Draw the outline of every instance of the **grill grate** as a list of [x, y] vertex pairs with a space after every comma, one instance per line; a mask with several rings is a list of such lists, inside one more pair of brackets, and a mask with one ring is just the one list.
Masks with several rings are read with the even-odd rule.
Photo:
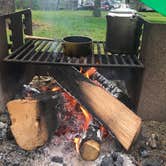
[[120, 54], [112, 54], [106, 51], [105, 48], [105, 42], [99, 41], [94, 41], [93, 44], [93, 53], [87, 57], [83, 57], [83, 56], [79, 58], [73, 57], [68, 57], [63, 55], [62, 41], [60, 40], [50, 40], [30, 39], [32, 40], [27, 40], [25, 44], [24, 45], [20, 47], [4, 59], [5, 62], [9, 62], [28, 63], [42, 64], [63, 65], [82, 66], [111, 67], [126, 67], [143, 68], [143, 65], [136, 55]]

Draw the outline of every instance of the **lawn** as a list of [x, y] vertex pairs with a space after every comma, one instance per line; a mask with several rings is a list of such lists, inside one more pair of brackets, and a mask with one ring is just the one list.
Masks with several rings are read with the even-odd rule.
[[105, 19], [106, 12], [102, 12], [102, 17], [98, 18], [93, 17], [92, 15], [92, 11], [33, 11], [33, 19], [34, 31], [34, 35], [43, 36], [54, 38], [63, 38], [64, 36], [73, 35], [81, 35], [88, 36], [94, 39], [95, 40], [105, 40], [106, 26], [106, 17]]
[[[62, 10], [64, 11], [33, 11], [33, 27], [34, 35], [47, 37], [54, 38], [63, 38], [64, 36], [73, 35], [82, 35], [90, 37], [94, 40], [105, 40], [106, 30], [106, 20], [105, 15], [106, 17], [107, 12], [102, 12], [102, 17], [98, 18], [93, 17], [92, 15], [92, 11], [66, 11]], [[153, 12], [144, 12], [140, 13], [144, 18], [150, 21], [155, 22], [166, 23], [166, 17], [160, 15], [160, 14]]]
[[151, 22], [156, 23], [162, 23], [166, 24], [166, 17], [161, 15], [162, 14], [160, 14], [156, 12], [141, 12], [140, 15], [145, 19]]

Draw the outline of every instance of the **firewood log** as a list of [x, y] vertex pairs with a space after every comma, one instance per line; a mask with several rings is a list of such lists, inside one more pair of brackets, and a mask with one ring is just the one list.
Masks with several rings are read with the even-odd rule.
[[94, 140], [88, 140], [84, 142], [80, 147], [80, 154], [83, 159], [87, 161], [93, 161], [97, 159], [100, 153], [100, 146], [99, 142], [98, 142]]
[[108, 92], [107, 92], [102, 88], [96, 85], [86, 78], [79, 72], [74, 68], [72, 67], [55, 67], [53, 72], [52, 72], [55, 78], [61, 87], [62, 87], [74, 97], [76, 98], [80, 105], [81, 105], [92, 114], [96, 116], [107, 128], [107, 129], [112, 131], [112, 132], [123, 146], [126, 150], [128, 150], [136, 137], [139, 134], [141, 126], [141, 118], [139, 117], [134, 113], [127, 107], [117, 99], [114, 97]]
[[51, 131], [55, 131], [54, 130], [56, 126], [56, 114], [55, 110], [52, 109], [49, 103], [51, 102], [47, 101], [50, 108], [46, 106], [45, 102], [41, 102], [37, 100], [23, 100], [17, 99], [19, 100], [13, 100], [7, 103], [7, 107], [10, 117], [12, 123], [11, 128], [12, 133], [18, 145], [23, 149], [28, 150], [32, 150], [36, 148], [45, 144], [51, 134]]
[[102, 139], [102, 134], [99, 128], [99, 126], [94, 123], [93, 123], [91, 124], [90, 124], [86, 132], [84, 133], [82, 138], [81, 138], [79, 150], [80, 155], [84, 160], [89, 161], [93, 161], [97, 159], [100, 153], [100, 149], [101, 145], [100, 146]]

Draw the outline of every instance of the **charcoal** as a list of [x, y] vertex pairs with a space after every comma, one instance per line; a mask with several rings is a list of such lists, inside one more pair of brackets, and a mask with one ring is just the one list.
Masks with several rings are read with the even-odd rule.
[[6, 140], [6, 132], [7, 134], [8, 125], [6, 123], [0, 122], [0, 142], [2, 142], [5, 138]]
[[102, 160], [101, 165], [99, 166], [114, 166], [114, 162], [112, 157], [108, 156], [105, 156]]
[[58, 156], [55, 156], [51, 158], [51, 161], [54, 162], [59, 163], [63, 163], [63, 158]]
[[108, 80], [108, 79], [98, 72], [97, 71], [92, 75], [91, 79], [93, 80], [97, 80], [102, 86], [102, 87], [112, 94], [112, 95], [118, 99], [124, 104], [128, 107], [135, 112], [135, 106], [132, 102], [129, 96], [127, 96], [129, 95], [125, 93], [124, 90], [123, 90], [113, 81]]
[[123, 159], [118, 153], [114, 152], [110, 155], [108, 156], [106, 156], [103, 158], [100, 166], [123, 166], [124, 159], [123, 161]]

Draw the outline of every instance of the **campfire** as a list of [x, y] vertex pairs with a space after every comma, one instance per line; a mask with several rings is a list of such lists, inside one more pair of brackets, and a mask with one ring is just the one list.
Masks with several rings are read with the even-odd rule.
[[[131, 145], [134, 138], [139, 131], [140, 125], [140, 121], [135, 114], [127, 110], [127, 113], [131, 114], [132, 118], [128, 118], [131, 122], [136, 121], [138, 127], [132, 128], [134, 135], [130, 134], [132, 137], [132, 139], [126, 137], [126, 141], [123, 142], [122, 138], [125, 139], [125, 136], [118, 131], [118, 133], [114, 132], [113, 134], [108, 125], [106, 120], [101, 116], [101, 119], [91, 112], [85, 106], [80, 104], [79, 100], [74, 96], [74, 97], [64, 89], [60, 86], [56, 79], [57, 77], [54, 78], [50, 76], [34, 76], [31, 82], [27, 85], [23, 85], [22, 98], [11, 101], [7, 104], [7, 106], [12, 122], [11, 129], [14, 136], [18, 145], [22, 148], [26, 150], [32, 150], [43, 145], [54, 135], [60, 138], [61, 136], [65, 137], [65, 140], [75, 145], [75, 149], [80, 156], [84, 160], [91, 161], [96, 160], [99, 156], [101, 152], [101, 143], [108, 138], [115, 139], [116, 136], [125, 148], [128, 149]], [[125, 104], [132, 108], [133, 108], [130, 99], [127, 94], [112, 81], [110, 81], [106, 78], [93, 67], [88, 69], [80, 68], [80, 70], [74, 69], [81, 77], [91, 81], [95, 86], [105, 91], [110, 97], [110, 94]], [[122, 104], [120, 109], [126, 109], [127, 107]], [[123, 124], [125, 124], [125, 120], [122, 116]], [[113, 124], [120, 125], [113, 121]], [[58, 144], [58, 139], [55, 143]], [[127, 124], [130, 121], [126, 121]]]
[[[0, 79], [0, 165], [34, 165], [70, 165], [75, 166], [80, 165], [99, 166], [116, 165], [114, 166], [157, 165], [164, 165], [165, 155], [165, 123], [156, 122], [142, 122], [137, 113], [144, 119], [164, 120], [164, 99], [165, 95], [163, 90], [165, 77], [161, 73], [161, 65], [164, 61], [163, 58], [164, 48], [161, 41], [158, 46], [158, 40], [164, 39], [165, 28], [164, 25], [153, 24], [141, 19], [138, 26], [141, 31], [138, 34], [144, 38], [136, 42], [129, 41], [141, 50], [135, 50], [135, 53], [128, 52], [130, 49], [125, 47], [126, 52], [112, 50], [108, 51], [108, 46], [114, 46], [114, 42], [105, 41], [94, 41], [90, 38], [82, 43], [80, 39], [88, 38], [84, 36], [77, 36], [78, 40], [72, 37], [65, 41], [61, 39], [52, 39], [43, 37], [33, 36], [32, 31], [32, 21], [30, 9], [9, 14], [0, 16]], [[154, 63], [159, 55], [161, 64], [154, 67]], [[70, 53], [73, 43], [75, 50], [79, 49], [79, 54], [74, 52]], [[141, 137], [137, 139], [140, 132], [142, 126]], [[68, 49], [65, 49], [65, 42], [69, 46]], [[127, 40], [123, 43], [131, 45]], [[152, 73], [156, 73], [153, 77], [149, 77]], [[119, 40], [119, 37], [115, 37], [115, 41]], [[107, 38], [112, 36], [107, 33]], [[146, 69], [143, 74], [144, 64]], [[115, 42], [118, 46], [120, 42]], [[157, 102], [156, 98], [160, 98]]]

